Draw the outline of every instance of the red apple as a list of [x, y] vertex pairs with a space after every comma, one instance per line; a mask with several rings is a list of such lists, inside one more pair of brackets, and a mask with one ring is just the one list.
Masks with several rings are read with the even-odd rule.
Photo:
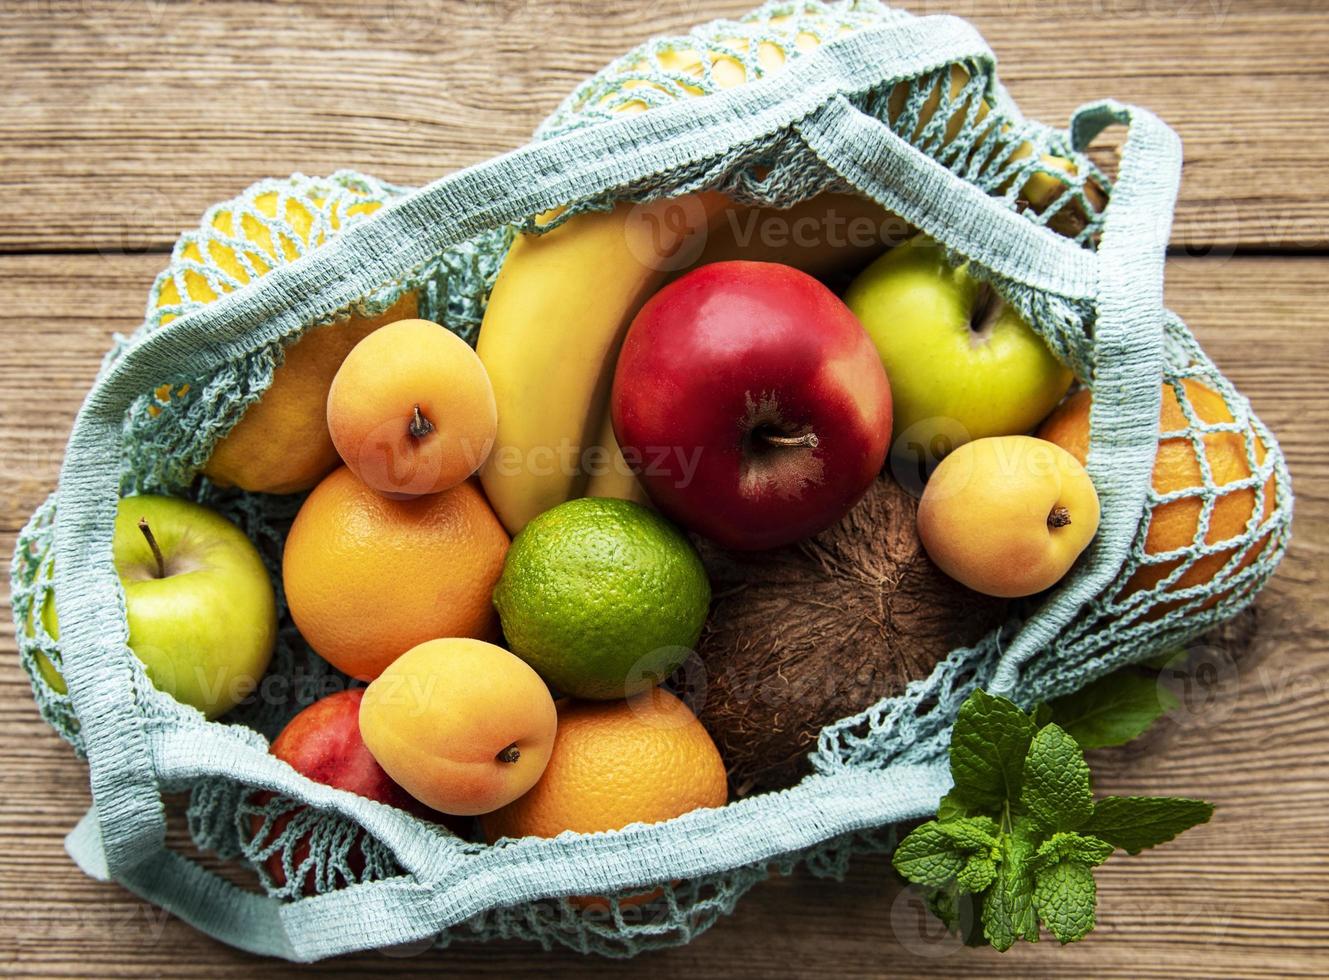
[[789, 266], [734, 260], [699, 267], [656, 293], [633, 319], [618, 360], [610, 405], [616, 438], [654, 503], [675, 521], [732, 549], [768, 549], [813, 535], [838, 521], [873, 483], [885, 460], [892, 424], [890, 387], [875, 346], [851, 311], [819, 281]]
[[[422, 818], [442, 823], [461, 834], [466, 828], [463, 821], [440, 814], [416, 800], [386, 774], [367, 749], [360, 735], [358, 717], [364, 689], [356, 688], [343, 691], [321, 699], [305, 708], [289, 721], [270, 747], [272, 753], [312, 780], [411, 812]], [[269, 875], [279, 887], [287, 882], [280, 853], [276, 852], [264, 862]], [[268, 841], [274, 840], [281, 833], [296, 811], [291, 811], [275, 819]], [[293, 865], [298, 868], [308, 855], [308, 842], [302, 839], [296, 843]], [[363, 861], [354, 844], [348, 856], [354, 872], [358, 875], [363, 869]], [[312, 871], [307, 873], [301, 889], [304, 894], [315, 894]], [[264, 792], [255, 795], [254, 802], [261, 805], [271, 799], [273, 794]], [[255, 815], [251, 820], [251, 833], [258, 834], [263, 820]]]

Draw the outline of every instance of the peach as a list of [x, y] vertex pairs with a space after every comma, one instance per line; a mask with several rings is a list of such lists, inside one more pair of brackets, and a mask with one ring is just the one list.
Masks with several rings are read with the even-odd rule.
[[[408, 811], [424, 819], [440, 823], [459, 835], [466, 835], [468, 822], [433, 811], [413, 798], [384, 772], [364, 745], [358, 726], [358, 714], [365, 690], [357, 688], [339, 692], [323, 698], [306, 707], [289, 721], [269, 748], [272, 754], [312, 780]], [[269, 856], [265, 864], [268, 874], [279, 887], [287, 882], [281, 851]], [[309, 856], [309, 839], [303, 836], [295, 843], [291, 859], [292, 867], [298, 869]], [[270, 829], [268, 841], [275, 841], [298, 810], [278, 816]], [[309, 896], [316, 893], [312, 866], [304, 872], [301, 891]], [[354, 845], [348, 858], [354, 874], [363, 870], [363, 857]], [[263, 825], [262, 817], [252, 816], [250, 822], [251, 834], [258, 835]], [[274, 795], [264, 792], [255, 796], [254, 803], [262, 805]]]
[[322, 698], [305, 708], [289, 721], [271, 745], [270, 752], [313, 781], [344, 790], [430, 818], [439, 816], [413, 798], [385, 773], [365, 746], [359, 730], [359, 713], [365, 689], [353, 688]]
[[534, 670], [516, 656], [493, 644], [467, 638], [448, 638], [424, 642], [401, 655], [368, 687], [360, 708], [359, 725], [366, 746], [386, 772], [415, 798], [443, 813], [468, 816], [491, 812], [522, 796], [540, 779], [551, 755], [557, 726], [557, 711], [547, 687]]
[[334, 378], [327, 399], [327, 424], [334, 445], [352, 472], [375, 491], [396, 497], [438, 493], [461, 483], [481, 466], [493, 446], [497, 424], [496, 400], [487, 373], [475, 352], [456, 335], [430, 320], [401, 320], [369, 334], [350, 351]]
[[1096, 490], [1083, 466], [1063, 448], [1041, 439], [1021, 435], [984, 438], [961, 446], [943, 460], [927, 483], [917, 514], [917, 531], [930, 558], [948, 575], [971, 589], [998, 597], [1012, 598], [1034, 594], [1052, 586], [1068, 571], [1096, 534], [1100, 513]]

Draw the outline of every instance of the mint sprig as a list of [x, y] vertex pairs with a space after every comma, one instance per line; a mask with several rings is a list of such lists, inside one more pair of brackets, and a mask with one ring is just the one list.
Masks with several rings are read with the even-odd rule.
[[929, 907], [954, 931], [961, 929], [959, 907], [969, 901], [975, 913], [971, 941], [980, 936], [999, 951], [1009, 949], [1017, 940], [1038, 941], [1041, 925], [1062, 944], [1079, 940], [1094, 928], [1097, 897], [1093, 870], [1118, 848], [1134, 853], [1169, 840], [1212, 816], [1212, 804], [1184, 798], [1110, 797], [1095, 801], [1082, 745], [1070, 732], [1051, 720], [1045, 706], [1030, 715], [1006, 699], [977, 691], [961, 706], [952, 735], [950, 758], [954, 787], [939, 803], [938, 818], [920, 825], [899, 844], [892, 862], [905, 879], [926, 887]]
[[[1124, 745], [1140, 736], [1164, 715], [1176, 709], [1179, 703], [1176, 696], [1159, 682], [1156, 673], [1144, 673], [1128, 668], [1107, 675], [1072, 694], [1053, 700], [1047, 707], [1048, 719], [1060, 725], [1086, 750]], [[1176, 658], [1175, 651], [1167, 657]]]

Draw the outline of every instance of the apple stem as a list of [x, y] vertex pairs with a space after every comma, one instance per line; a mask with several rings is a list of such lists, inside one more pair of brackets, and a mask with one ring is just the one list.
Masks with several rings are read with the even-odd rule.
[[520, 752], [515, 742], [513, 743], [501, 750], [496, 757], [498, 761], [509, 764], [514, 764], [520, 759]]
[[408, 427], [408, 431], [411, 436], [418, 439], [424, 437], [434, 430], [435, 427], [430, 420], [423, 415], [421, 411], [420, 406], [416, 404], [413, 411], [413, 415]]
[[986, 333], [1001, 312], [1003, 304], [1000, 296], [989, 282], [980, 282], [974, 306], [970, 318], [969, 326], [972, 333], [977, 334]]
[[165, 563], [163, 554], [146, 518], [141, 517], [138, 522], [138, 526], [149, 546], [155, 559], [157, 568], [157, 577], [162, 578], [166, 577]]
[[779, 447], [796, 448], [800, 447], [815, 448], [819, 447], [819, 437], [813, 432], [807, 432], [797, 436], [791, 436], [779, 435], [767, 432], [759, 432], [759, 438], [771, 445]]
[[1062, 505], [1056, 505], [1052, 509], [1047, 518], [1047, 523], [1050, 528], [1059, 528], [1067, 526], [1072, 523], [1070, 514], [1067, 508]]

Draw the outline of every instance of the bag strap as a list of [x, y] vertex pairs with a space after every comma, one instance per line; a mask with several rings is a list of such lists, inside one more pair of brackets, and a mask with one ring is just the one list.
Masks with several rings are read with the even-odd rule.
[[[279, 900], [242, 890], [177, 853], [162, 848], [134, 866], [113, 877], [134, 894], [175, 915], [220, 941], [249, 952], [292, 958], [296, 955], [285, 930]], [[66, 851], [84, 873], [98, 881], [112, 880], [95, 806], [89, 809], [65, 840]]]
[[[893, 131], [889, 125], [857, 108], [843, 96], [838, 96], [795, 128], [824, 164], [863, 193], [943, 244], [1009, 279], [1068, 298], [1092, 299], [1097, 292], [1097, 264], [1093, 253], [999, 205], [985, 191], [959, 177]], [[974, 215], [981, 213], [984, 221], [975, 223]]]
[[[927, 764], [898, 764], [888, 768], [809, 778], [786, 794], [766, 794], [714, 811], [697, 811], [664, 825], [636, 825], [619, 833], [556, 839], [528, 839], [468, 856], [437, 842], [410, 841], [421, 854], [445, 852], [453, 855], [414, 875], [391, 878], [291, 903], [243, 890], [178, 853], [161, 849], [130, 869], [111, 874], [95, 804], [66, 838], [66, 851], [90, 878], [115, 880], [140, 897], [168, 911], [216, 939], [251, 952], [305, 962], [356, 950], [415, 942], [428, 938], [497, 904], [514, 904], [548, 894], [608, 893], [664, 877], [696, 877], [801, 851], [832, 837], [924, 816], [951, 787], [949, 767], [943, 758]], [[404, 814], [343, 792], [312, 784], [310, 796], [335, 796], [334, 809], [352, 813], [395, 845], [416, 832]], [[185, 761], [191, 746], [160, 736], [157, 746], [172, 777], [204, 765]], [[728, 846], [721, 853], [699, 852], [695, 840], [710, 833], [724, 834]], [[301, 778], [288, 769], [274, 781], [291, 786]], [[594, 866], [600, 877], [588, 883], [585, 871]]]
[[123, 402], [160, 382], [160, 372], [167, 368], [177, 375], [205, 374], [256, 346], [288, 335], [315, 318], [346, 307], [383, 284], [401, 279], [445, 250], [480, 233], [574, 201], [599, 196], [688, 165], [724, 157], [737, 146], [748, 145], [788, 128], [842, 95], [866, 92], [893, 77], [907, 77], [962, 60], [996, 60], [974, 27], [956, 17], [940, 16], [902, 18], [828, 42], [784, 71], [704, 98], [685, 100], [525, 146], [467, 168], [413, 192], [316, 249], [146, 336], [103, 378], [100, 387], [117, 389]]
[[186, 894], [222, 887], [191, 873], [165, 873], [165, 816], [143, 708], [135, 692], [141, 677], [127, 648], [128, 630], [110, 547], [119, 483], [119, 448], [124, 416], [134, 398], [166, 378], [207, 373], [261, 345], [279, 340], [321, 315], [344, 308], [369, 291], [405, 275], [442, 251], [480, 232], [568, 202], [618, 190], [691, 163], [713, 159], [790, 127], [839, 95], [861, 93], [888, 81], [966, 58], [993, 58], [974, 28], [956, 17], [902, 17], [829, 42], [784, 72], [706, 98], [676, 103], [528, 146], [462, 170], [409, 195], [321, 247], [141, 339], [95, 383], [75, 420], [59, 482], [54, 540], [56, 605], [66, 649], [79, 651], [62, 665], [84, 739], [95, 809], [86, 820], [97, 823], [96, 847], [108, 876], [154, 892], [154, 901], [177, 889], [180, 902], [195, 902]]
[[1087, 468], [1100, 496], [1101, 516], [1098, 533], [1082, 564], [1021, 629], [1000, 659], [989, 688], [994, 693], [1009, 694], [1015, 690], [1021, 666], [1036, 653], [1052, 644], [1086, 602], [1109, 587], [1130, 552], [1147, 499], [1157, 447], [1166, 316], [1164, 304], [1164, 265], [1181, 173], [1182, 149], [1179, 137], [1151, 112], [1108, 100], [1082, 106], [1073, 117], [1070, 130], [1074, 147], [1081, 152], [1106, 126], [1125, 123], [1129, 127], [1097, 254], [1099, 285], [1093, 342], [1094, 370], [1090, 425], [1091, 437]]

